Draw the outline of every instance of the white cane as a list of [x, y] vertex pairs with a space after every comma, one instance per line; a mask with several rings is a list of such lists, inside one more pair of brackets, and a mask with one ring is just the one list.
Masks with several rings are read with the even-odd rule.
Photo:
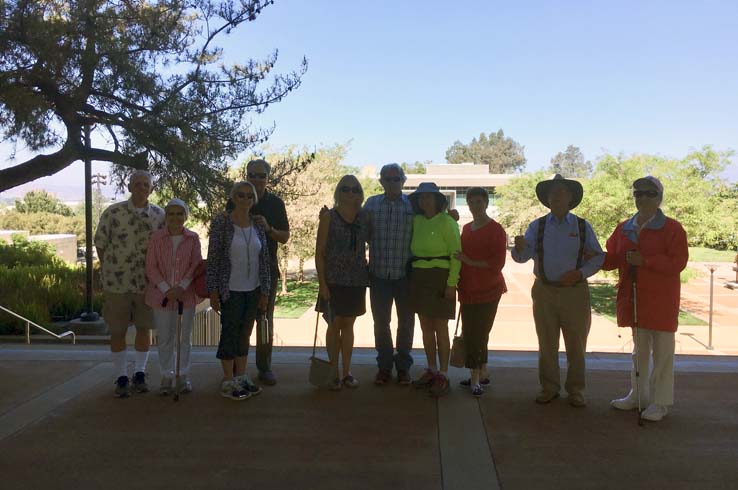
[[180, 300], [178, 300], [178, 316], [176, 332], [176, 364], [175, 381], [175, 385], [174, 402], [178, 401], [179, 397], [180, 387], [180, 368], [181, 346], [182, 319], [183, 313], [183, 302]]
[[641, 402], [640, 381], [639, 358], [639, 353], [637, 337], [638, 333], [637, 296], [637, 267], [632, 265], [630, 269], [632, 282], [633, 315], [633, 333], [634, 355], [635, 381], [637, 396], [637, 405], [638, 425], [643, 426], [643, 421], [641, 417], [642, 409]]

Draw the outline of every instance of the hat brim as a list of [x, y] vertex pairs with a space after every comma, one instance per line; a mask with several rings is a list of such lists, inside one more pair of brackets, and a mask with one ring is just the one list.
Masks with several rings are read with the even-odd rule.
[[436, 196], [437, 202], [440, 198], [444, 204], [441, 207], [440, 211], [444, 210], [449, 206], [448, 200], [442, 192], [438, 191], [422, 190], [420, 191], [416, 190], [408, 196], [409, 199], [413, 208], [416, 213], [420, 213], [420, 208], [418, 202], [420, 195], [425, 194], [430, 194]]
[[536, 187], [536, 194], [538, 199], [545, 207], [550, 208], [548, 200], [548, 196], [551, 190], [554, 185], [565, 185], [570, 192], [572, 196], [569, 207], [570, 210], [575, 208], [580, 204], [583, 197], [583, 187], [578, 181], [567, 179], [553, 179], [539, 182]]

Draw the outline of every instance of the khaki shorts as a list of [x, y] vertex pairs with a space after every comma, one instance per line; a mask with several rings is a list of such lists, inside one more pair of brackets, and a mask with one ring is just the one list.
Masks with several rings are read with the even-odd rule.
[[134, 324], [137, 329], [154, 329], [153, 313], [151, 308], [145, 304], [144, 298], [144, 294], [132, 293], [118, 293], [104, 292], [104, 296], [103, 317], [107, 323], [110, 334], [125, 334], [130, 324]]

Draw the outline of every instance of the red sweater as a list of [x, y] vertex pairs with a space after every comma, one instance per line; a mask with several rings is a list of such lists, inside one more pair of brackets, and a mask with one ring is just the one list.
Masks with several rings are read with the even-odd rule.
[[641, 232], [637, 244], [632, 239], [632, 219], [619, 224], [606, 243], [607, 252], [603, 270], [619, 269], [619, 279], [617, 287], [617, 322], [620, 327], [633, 327], [633, 295], [631, 269], [625, 258], [626, 252], [630, 250], [639, 250], [644, 260], [644, 264], [636, 269], [638, 327], [648, 329], [672, 332], [677, 331], [680, 296], [680, 273], [686, 266], [688, 259], [688, 245], [685, 231], [678, 221], [665, 217], [661, 211]]
[[462, 263], [458, 287], [460, 304], [476, 304], [497, 301], [507, 290], [504, 278], [501, 271], [504, 266], [507, 251], [506, 246], [506, 233], [500, 224], [493, 220], [487, 224], [476, 230], [472, 230], [470, 222], [463, 227], [461, 238], [462, 252], [472, 260], [485, 261], [489, 267], [475, 267]]

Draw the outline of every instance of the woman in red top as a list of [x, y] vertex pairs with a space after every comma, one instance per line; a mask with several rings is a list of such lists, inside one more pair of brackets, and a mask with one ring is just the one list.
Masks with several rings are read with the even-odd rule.
[[[611, 406], [621, 410], [631, 410], [647, 406], [640, 418], [652, 421], [659, 421], [668, 413], [668, 409], [673, 403], [675, 333], [677, 329], [680, 297], [680, 272], [686, 267], [688, 259], [688, 246], [685, 232], [680, 223], [673, 219], [666, 217], [659, 207], [663, 197], [663, 186], [656, 177], [648, 176], [633, 182], [633, 195], [638, 212], [632, 218], [620, 223], [607, 241], [607, 251], [603, 270], [619, 269], [619, 278], [617, 296], [617, 322], [620, 327], [632, 327], [635, 342], [633, 355], [634, 367], [631, 373], [631, 390], [627, 396], [612, 401]], [[635, 280], [637, 321], [634, 322], [633, 284]], [[636, 380], [635, 369], [636, 361], [641, 375]], [[651, 352], [653, 356], [653, 368], [649, 369]]]
[[483, 393], [482, 384], [490, 384], [487, 372], [488, 340], [501, 296], [507, 289], [502, 273], [506, 255], [506, 234], [502, 226], [487, 215], [489, 197], [485, 188], [473, 187], [466, 194], [467, 203], [474, 220], [464, 226], [461, 236], [462, 251], [457, 253], [456, 257], [462, 264], [458, 288], [461, 307], [462, 333], [466, 348], [466, 367], [470, 369], [471, 377], [460, 384], [471, 387], [473, 395], [479, 398]]

